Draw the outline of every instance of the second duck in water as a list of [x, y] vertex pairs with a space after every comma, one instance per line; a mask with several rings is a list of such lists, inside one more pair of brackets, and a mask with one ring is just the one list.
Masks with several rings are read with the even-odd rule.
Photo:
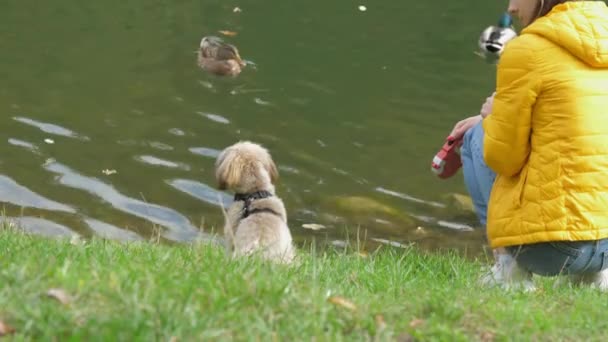
[[215, 75], [228, 76], [235, 76], [239, 74], [245, 66], [246, 64], [241, 58], [236, 47], [235, 46], [224, 42], [220, 37], [213, 36], [202, 37], [198, 54], [198, 65], [203, 69]]

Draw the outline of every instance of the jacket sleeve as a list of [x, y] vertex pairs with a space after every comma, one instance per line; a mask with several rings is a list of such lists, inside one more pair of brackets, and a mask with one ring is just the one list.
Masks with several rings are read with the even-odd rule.
[[491, 114], [483, 120], [484, 135], [483, 152], [485, 163], [499, 175], [512, 176], [520, 172], [526, 161], [530, 151], [531, 113], [540, 89], [540, 76], [534, 62], [534, 54], [530, 46], [520, 36], [509, 43], [505, 48], [498, 65], [497, 76], [496, 94], [494, 98]]

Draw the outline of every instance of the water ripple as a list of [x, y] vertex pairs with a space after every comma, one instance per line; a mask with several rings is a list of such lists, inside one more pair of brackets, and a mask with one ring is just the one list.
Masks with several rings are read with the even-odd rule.
[[99, 236], [103, 238], [121, 241], [139, 241], [144, 239], [137, 234], [131, 231], [118, 228], [114, 226], [104, 222], [89, 218], [85, 219], [85, 221], [90, 228]]
[[10, 203], [22, 207], [31, 207], [45, 210], [58, 211], [72, 213], [77, 212], [71, 207], [63, 204], [46, 198], [38, 194], [19, 184], [12, 179], [4, 175], [0, 175], [0, 201]]
[[6, 217], [5, 220], [12, 223], [16, 226], [23, 229], [27, 232], [40, 235], [54, 237], [68, 237], [72, 236], [79, 235], [72, 231], [68, 228], [64, 226], [51, 221], [40, 218], [34, 217], [30, 217], [26, 216], [17, 218], [11, 217]]
[[46, 133], [55, 135], [84, 140], [90, 140], [90, 139], [64, 127], [55, 124], [47, 123], [39, 121], [24, 117], [13, 117], [13, 119], [17, 121], [37, 128]]
[[52, 160], [44, 164], [44, 168], [59, 175], [59, 182], [63, 185], [77, 189], [83, 190], [102, 199], [110, 204], [115, 208], [122, 211], [144, 219], [169, 229], [164, 236], [169, 239], [180, 241], [189, 241], [200, 237], [201, 233], [190, 223], [188, 219], [179, 213], [169, 208], [154, 204], [148, 203], [128, 197], [120, 193], [110, 185], [106, 184], [95, 178], [83, 176], [72, 170], [69, 167]]
[[180, 191], [205, 202], [213, 205], [220, 206], [219, 198], [225, 207], [229, 206], [232, 202], [232, 197], [225, 193], [219, 191], [205, 184], [193, 180], [181, 179], [174, 179], [167, 182], [168, 184]]
[[196, 154], [203, 156], [213, 158], [217, 158], [221, 152], [221, 151], [215, 149], [203, 147], [192, 147], [194, 148], [189, 148], [189, 151], [195, 154]]
[[135, 157], [136, 160], [144, 163], [156, 166], [164, 166], [164, 167], [180, 169], [188, 171], [191, 168], [186, 164], [182, 163], [178, 163], [166, 160], [152, 156], [148, 155], [143, 155]]
[[197, 114], [201, 115], [207, 118], [212, 121], [224, 124], [229, 124], [230, 122], [228, 119], [222, 116], [217, 114], [201, 112], [197, 112]]
[[419, 203], [428, 205], [433, 207], [444, 208], [446, 207], [446, 205], [438, 202], [428, 201], [421, 199], [405, 194], [386, 189], [385, 189], [381, 187], [377, 187], [375, 190], [379, 192], [406, 200], [416, 203]]
[[8, 143], [14, 146], [22, 147], [27, 149], [35, 153], [39, 153], [39, 150], [37, 146], [32, 143], [18, 139], [12, 138], [8, 138]]

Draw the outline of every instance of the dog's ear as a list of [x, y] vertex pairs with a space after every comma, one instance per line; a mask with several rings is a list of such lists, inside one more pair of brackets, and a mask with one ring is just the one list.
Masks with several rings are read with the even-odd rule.
[[230, 149], [225, 149], [217, 158], [215, 166], [216, 170], [215, 174], [217, 183], [220, 190], [225, 190], [233, 187], [240, 182], [241, 177], [242, 173], [242, 166], [239, 162], [234, 160], [237, 156], [235, 152]]
[[265, 166], [268, 173], [269, 173], [271, 180], [272, 183], [275, 184], [279, 177], [278, 169], [277, 168], [274, 162], [270, 156], [269, 156]]

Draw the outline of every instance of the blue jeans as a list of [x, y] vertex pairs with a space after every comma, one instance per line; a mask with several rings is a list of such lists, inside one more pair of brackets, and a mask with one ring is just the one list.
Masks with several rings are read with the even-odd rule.
[[[563, 241], [540, 243], [506, 247], [508, 251], [515, 257], [519, 266], [534, 273], [547, 276], [562, 274], [572, 274], [595, 273], [608, 268], [608, 239], [592, 241]], [[496, 175], [485, 163], [483, 159], [483, 142], [484, 134], [481, 122], [466, 132], [461, 149], [461, 155], [465, 185], [472, 199], [476, 213], [482, 226], [486, 226], [488, 204], [491, 191]]]

